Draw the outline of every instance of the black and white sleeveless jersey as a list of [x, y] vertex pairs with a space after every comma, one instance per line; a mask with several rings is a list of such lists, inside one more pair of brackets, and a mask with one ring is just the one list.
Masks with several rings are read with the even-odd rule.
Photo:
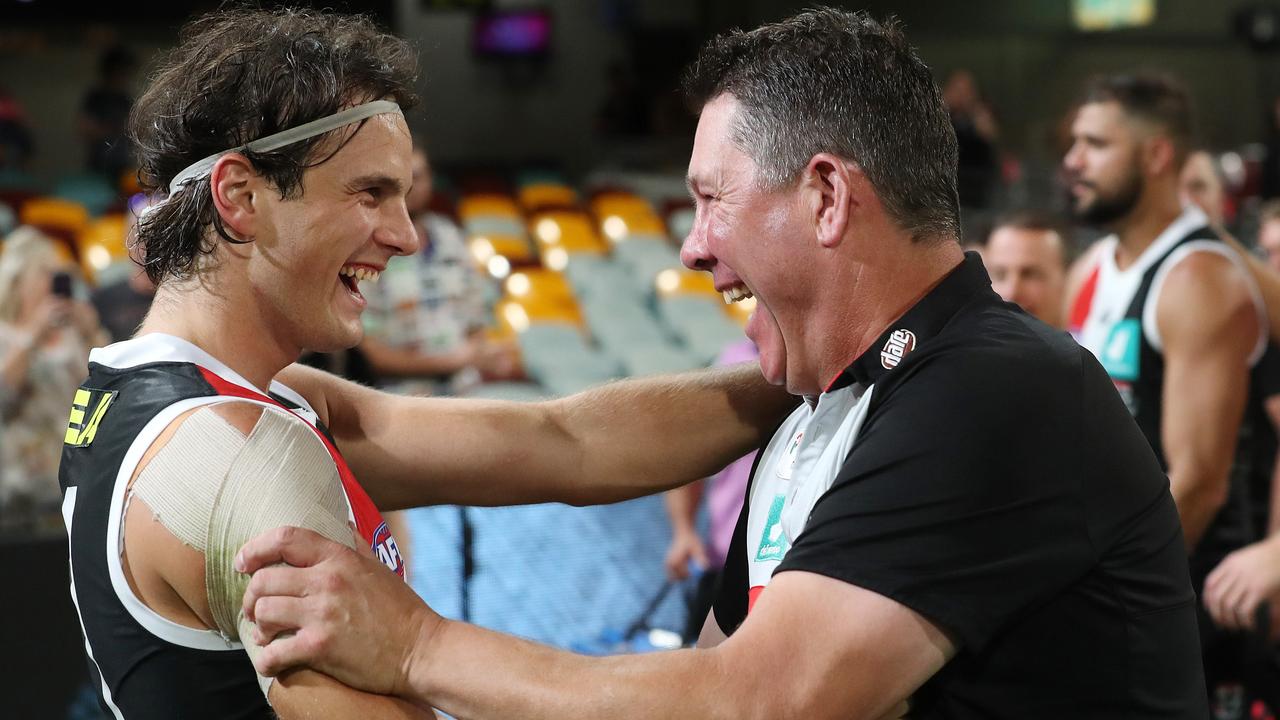
[[59, 473], [63, 496], [63, 514], [69, 537], [72, 597], [81, 622], [91, 674], [108, 717], [124, 720], [274, 718], [260, 688], [250, 660], [240, 644], [229, 641], [216, 632], [181, 626], [155, 613], [137, 598], [127, 582], [122, 565], [125, 489], [141, 458], [158, 434], [178, 416], [195, 408], [227, 401], [246, 401], [288, 409], [319, 432], [342, 477], [352, 518], [363, 537], [386, 547], [374, 547], [375, 552], [403, 575], [397, 548], [367, 496], [360, 489], [306, 400], [278, 382], [265, 394], [207, 353], [176, 337], [153, 334], [92, 351], [89, 360], [89, 376], [74, 397]]
[[[1194, 252], [1216, 252], [1238, 263], [1233, 253], [1209, 226], [1206, 216], [1196, 208], [1189, 208], [1172, 224], [1127, 269], [1119, 270], [1115, 263], [1115, 237], [1104, 240], [1095, 265], [1070, 306], [1069, 329], [1074, 337], [1100, 360], [1166, 472], [1168, 467], [1161, 433], [1163, 405], [1164, 367], [1162, 344], [1156, 322], [1156, 309], [1164, 278], [1176, 264]], [[1248, 512], [1248, 477], [1251, 452], [1248, 446], [1248, 429], [1242, 429], [1233, 466], [1229, 497], [1198, 545], [1196, 554], [1219, 556], [1250, 542], [1252, 522]], [[1261, 329], [1249, 364], [1256, 363], [1266, 346], [1265, 329]], [[1255, 292], [1256, 304], [1261, 308], [1261, 301]]]

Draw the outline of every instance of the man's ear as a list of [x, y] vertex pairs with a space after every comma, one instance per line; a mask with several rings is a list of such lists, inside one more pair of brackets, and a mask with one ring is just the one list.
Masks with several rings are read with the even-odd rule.
[[852, 215], [860, 205], [860, 188], [869, 186], [859, 167], [829, 153], [820, 153], [813, 156], [806, 167], [801, 180], [806, 206], [812, 213], [812, 219], [819, 244], [826, 249], [840, 245]]
[[210, 188], [215, 208], [220, 216], [224, 226], [240, 239], [252, 239], [256, 234], [256, 225], [259, 220], [258, 194], [262, 187], [262, 178], [243, 154], [233, 152], [221, 156], [214, 165], [210, 173]]
[[1161, 174], [1167, 170], [1171, 170], [1176, 175], [1180, 170], [1176, 163], [1178, 156], [1177, 150], [1172, 139], [1162, 134], [1154, 134], [1143, 142], [1142, 153], [1142, 161], [1145, 172], [1149, 176]]

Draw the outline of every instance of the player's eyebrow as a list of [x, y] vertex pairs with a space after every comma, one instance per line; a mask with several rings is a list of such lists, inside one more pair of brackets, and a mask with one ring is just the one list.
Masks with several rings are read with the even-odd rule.
[[354, 189], [362, 190], [371, 187], [376, 187], [388, 193], [395, 195], [403, 194], [406, 189], [400, 179], [381, 173], [373, 173], [360, 176], [350, 181], [349, 186]]

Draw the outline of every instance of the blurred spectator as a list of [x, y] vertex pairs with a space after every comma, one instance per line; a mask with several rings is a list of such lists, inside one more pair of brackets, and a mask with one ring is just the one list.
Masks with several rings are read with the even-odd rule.
[[[1251, 375], [1250, 401], [1245, 419], [1251, 420], [1255, 429], [1253, 440], [1255, 466], [1250, 478], [1255, 521], [1259, 541], [1227, 556], [1206, 582], [1205, 602], [1216, 621], [1229, 627], [1253, 627], [1261, 605], [1270, 601], [1268, 611], [1270, 640], [1280, 640], [1280, 532], [1280, 484], [1277, 435], [1280, 428], [1280, 351], [1272, 343]], [[1272, 270], [1280, 273], [1280, 200], [1271, 200], [1261, 207], [1258, 245]], [[1280, 707], [1276, 697], [1267, 700], [1274, 707]]]
[[1203, 210], [1212, 224], [1218, 227], [1226, 227], [1227, 196], [1224, 177], [1213, 155], [1206, 151], [1200, 150], [1190, 154], [1184, 164], [1179, 179], [1179, 196], [1184, 205], [1192, 204]]
[[25, 110], [19, 101], [4, 87], [0, 85], [0, 170], [7, 169], [24, 170], [34, 150], [34, 143]]
[[981, 96], [974, 77], [970, 71], [962, 69], [952, 72], [943, 85], [942, 98], [950, 113], [958, 144], [958, 193], [962, 207], [984, 209], [991, 207], [991, 191], [999, 176], [999, 168], [996, 144], [999, 132], [994, 114]]
[[4, 461], [0, 469], [0, 505], [18, 513], [25, 507], [56, 507], [60, 496], [57, 471], [72, 396], [85, 375], [89, 348], [106, 342], [92, 305], [66, 295], [67, 281], [55, 277], [66, 270], [50, 241], [31, 227], [20, 227], [8, 236], [0, 260], [0, 437]]
[[101, 323], [109, 335], [112, 342], [119, 342], [131, 338], [141, 324], [150, 308], [155, 292], [155, 287], [142, 267], [131, 268], [127, 277], [98, 288], [92, 293], [91, 301], [100, 318]]
[[139, 216], [163, 200], [157, 197], [149, 198], [139, 192], [128, 204], [128, 226], [126, 233], [131, 265], [126, 276], [98, 287], [93, 294], [91, 300], [104, 327], [110, 335], [113, 343], [131, 338], [146, 317], [154, 297], [156, 287], [147, 274], [143, 265], [144, 258], [139, 255], [140, 249], [134, 243]]
[[124, 134], [133, 102], [130, 86], [138, 62], [132, 52], [121, 46], [114, 46], [105, 51], [99, 59], [98, 79], [83, 97], [80, 109], [80, 128], [87, 147], [87, 167], [92, 172], [100, 174], [114, 185], [125, 170], [134, 166], [130, 143]]
[[1016, 304], [1045, 323], [1055, 327], [1062, 327], [1066, 264], [1066, 232], [1063, 225], [1049, 213], [1025, 209], [998, 218], [986, 244], [983, 257], [992, 281], [992, 287], [1003, 299]]
[[405, 203], [420, 235], [422, 249], [417, 255], [392, 257], [377, 283], [367, 285], [366, 337], [359, 347], [376, 377], [403, 393], [452, 394], [483, 379], [506, 379], [521, 374], [513, 346], [485, 341], [481, 333], [488, 315], [484, 297], [483, 277], [473, 267], [461, 229], [447, 217], [428, 211], [432, 190], [431, 172], [425, 150], [418, 145], [413, 153], [413, 184]]
[[[668, 491], [665, 495], [666, 508], [672, 527], [672, 539], [664, 561], [668, 577], [674, 580], [689, 578], [691, 562], [702, 571], [688, 608], [687, 624], [683, 634], [683, 642], [688, 645], [696, 642], [712, 605], [733, 533], [737, 524], [756, 453], [752, 453], [735, 461], [705, 482], [709, 525], [708, 536], [705, 545], [696, 530], [696, 519], [704, 482], [699, 481]], [[758, 350], [752, 341], [745, 339], [727, 347], [716, 360], [716, 365], [729, 365], [758, 359]]]

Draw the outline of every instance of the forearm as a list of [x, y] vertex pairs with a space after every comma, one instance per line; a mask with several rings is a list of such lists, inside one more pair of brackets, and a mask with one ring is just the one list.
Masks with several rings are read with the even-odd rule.
[[1184, 540], [1189, 551], [1194, 550], [1227, 498], [1226, 476], [1224, 472], [1221, 477], [1203, 471], [1195, 472], [1174, 467], [1170, 469], [1169, 475], [1171, 492], [1175, 501], [1182, 524]]
[[607, 503], [659, 492], [710, 474], [761, 444], [796, 401], [783, 391], [767, 385], [754, 364], [725, 369], [622, 381], [563, 399], [540, 403], [393, 397], [316, 372], [291, 367], [287, 376], [313, 395], [321, 389], [329, 424], [346, 458], [375, 502], [384, 510], [432, 504], [499, 505], [550, 502], [577, 504]]
[[753, 713], [743, 688], [734, 688], [714, 650], [685, 650], [604, 658], [579, 656], [465, 624], [442, 620], [428, 642], [418, 647], [404, 696], [417, 702], [432, 705], [453, 716], [473, 720], [517, 718], [524, 720], [595, 720], [599, 718], [749, 718]]
[[279, 720], [316, 720], [352, 718], [368, 718], [372, 720], [423, 720], [437, 716], [428, 708], [415, 706], [410, 700], [355, 691], [320, 673], [305, 668], [285, 673], [276, 679], [269, 691], [269, 701]]
[[755, 362], [725, 368], [678, 375], [639, 379], [615, 383], [553, 403], [555, 420], [584, 451], [581, 468], [563, 501], [575, 504], [606, 503], [658, 492], [711, 475], [764, 442], [798, 400], [786, 392], [765, 382]]

